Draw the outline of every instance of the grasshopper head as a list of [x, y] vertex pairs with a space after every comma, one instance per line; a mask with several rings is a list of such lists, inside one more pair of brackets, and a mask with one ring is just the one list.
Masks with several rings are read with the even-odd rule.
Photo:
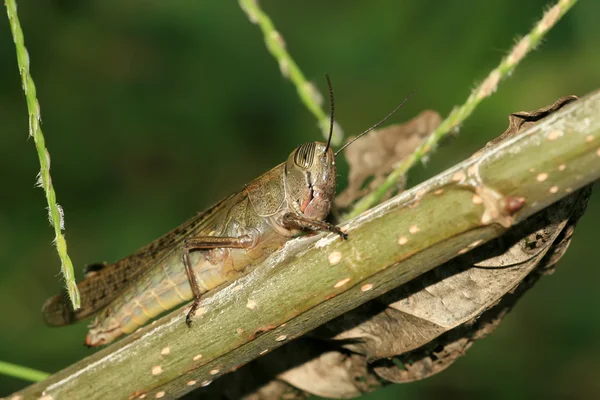
[[390, 113], [380, 121], [349, 141], [334, 153], [330, 145], [333, 133], [334, 123], [334, 99], [332, 86], [328, 75], [326, 75], [329, 88], [331, 109], [328, 144], [320, 142], [311, 142], [301, 145], [292, 152], [285, 163], [284, 182], [286, 200], [290, 209], [309, 218], [323, 220], [327, 217], [335, 195], [336, 177], [335, 156], [352, 143], [383, 123], [391, 116], [411, 97], [412, 93]]
[[335, 194], [336, 182], [336, 173], [334, 153], [329, 145], [319, 142], [309, 142], [298, 147], [289, 156], [285, 164], [285, 184], [286, 198], [290, 209], [309, 218], [323, 220], [329, 212]]

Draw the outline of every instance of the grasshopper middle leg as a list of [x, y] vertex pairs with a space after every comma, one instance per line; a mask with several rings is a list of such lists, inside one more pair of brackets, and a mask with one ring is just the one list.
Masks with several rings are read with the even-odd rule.
[[308, 230], [323, 231], [327, 231], [338, 234], [343, 240], [347, 239], [348, 235], [336, 226], [327, 222], [320, 220], [308, 218], [294, 213], [288, 213], [283, 216], [283, 222], [286, 227], [298, 228]]

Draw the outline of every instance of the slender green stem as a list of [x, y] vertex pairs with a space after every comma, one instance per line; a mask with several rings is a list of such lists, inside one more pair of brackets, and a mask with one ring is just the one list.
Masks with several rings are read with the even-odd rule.
[[[315, 86], [307, 80], [300, 69], [286, 49], [286, 45], [282, 36], [275, 28], [270, 18], [261, 8], [257, 0], [239, 0], [239, 4], [246, 14], [251, 22], [259, 25], [263, 33], [267, 49], [278, 62], [282, 75], [293, 83], [296, 87], [299, 97], [304, 104], [315, 117], [325, 138], [328, 138], [329, 126], [329, 118], [320, 106], [323, 101], [323, 97]], [[336, 146], [341, 143], [343, 136], [343, 131], [339, 125], [335, 123], [332, 142]]]
[[30, 59], [24, 44], [24, 38], [17, 14], [17, 8], [15, 0], [5, 0], [11, 30], [16, 48], [17, 60], [27, 104], [29, 115], [29, 134], [34, 140], [41, 167], [37, 184], [43, 188], [47, 199], [49, 214], [49, 220], [55, 231], [55, 243], [61, 262], [61, 269], [65, 279], [68, 292], [74, 309], [78, 309], [80, 305], [80, 296], [76, 285], [72, 263], [67, 253], [67, 245], [62, 232], [64, 225], [63, 210], [57, 203], [50, 173], [50, 156], [45, 145], [45, 140], [40, 125], [41, 120], [39, 105], [36, 95], [36, 89], [29, 70]]
[[45, 372], [14, 364], [2, 361], [0, 361], [0, 374], [2, 374], [29, 381], [34, 382], [38, 382], [43, 380], [47, 378], [50, 374]]
[[396, 184], [398, 180], [406, 174], [408, 170], [435, 148], [440, 141], [449, 133], [456, 129], [465, 119], [469, 117], [482, 100], [488, 97], [496, 91], [498, 83], [513, 72], [518, 63], [532, 50], [539, 44], [543, 37], [578, 0], [559, 0], [557, 4], [547, 10], [542, 18], [525, 37], [519, 40], [507, 56], [501, 60], [500, 64], [493, 70], [489, 74], [483, 82], [473, 90], [465, 103], [458, 108], [454, 108], [446, 118], [418, 148], [388, 176], [384, 182], [374, 191], [357, 202], [351, 211], [343, 216], [343, 220], [357, 216], [379, 202]]

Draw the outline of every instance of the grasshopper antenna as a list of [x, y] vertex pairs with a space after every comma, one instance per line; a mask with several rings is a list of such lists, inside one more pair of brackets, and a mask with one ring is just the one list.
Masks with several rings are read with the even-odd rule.
[[330, 97], [330, 125], [328, 141], [325, 149], [325, 153], [326, 153], [330, 146], [331, 141], [333, 132], [334, 122], [334, 97], [332, 85], [329, 75], [326, 72], [325, 76], [328, 84]]
[[[347, 147], [351, 144], [380, 125], [393, 115], [397, 111], [415, 94], [416, 90], [413, 90], [401, 103], [386, 116], [381, 120], [363, 132], [337, 150], [333, 155], [336, 156]], [[332, 115], [333, 117], [333, 112]], [[332, 123], [333, 125], [333, 120]]]

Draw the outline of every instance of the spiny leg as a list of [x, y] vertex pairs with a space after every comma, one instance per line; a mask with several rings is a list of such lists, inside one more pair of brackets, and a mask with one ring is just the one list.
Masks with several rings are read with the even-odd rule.
[[250, 235], [244, 235], [237, 237], [218, 237], [208, 236], [192, 238], [185, 241], [183, 248], [184, 252], [183, 257], [183, 261], [188, 279], [194, 296], [194, 300], [192, 304], [191, 308], [186, 317], [186, 324], [191, 327], [193, 318], [199, 306], [202, 294], [195, 274], [193, 270], [190, 255], [191, 250], [206, 250], [218, 248], [250, 248], [253, 244], [255, 239]]
[[349, 236], [336, 226], [325, 221], [318, 220], [305, 217], [298, 214], [292, 213], [288, 213], [283, 216], [283, 222], [286, 227], [305, 229], [320, 231], [327, 231], [338, 234], [345, 241]]

